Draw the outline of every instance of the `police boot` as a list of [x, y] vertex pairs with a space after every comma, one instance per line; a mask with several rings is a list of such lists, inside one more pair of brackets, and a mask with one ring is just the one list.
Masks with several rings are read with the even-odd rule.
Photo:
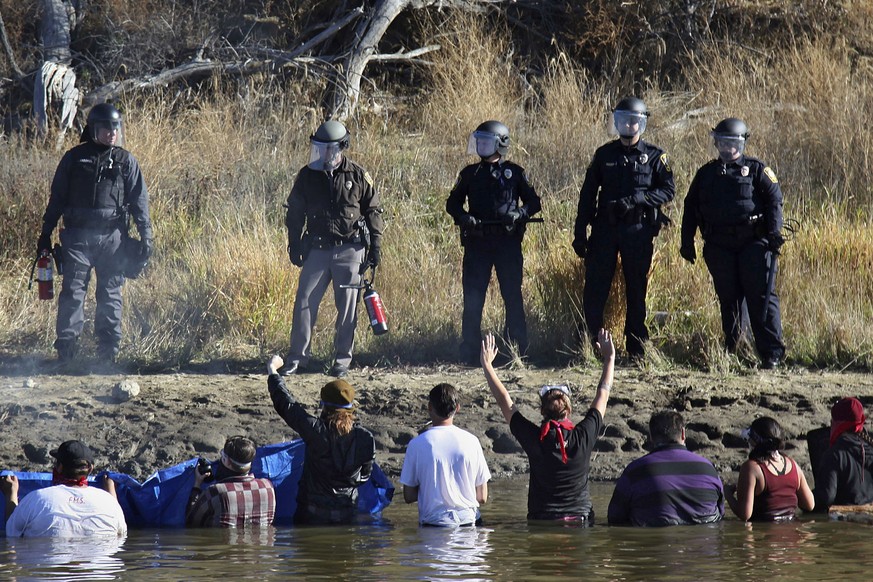
[[76, 340], [57, 340], [54, 345], [57, 352], [58, 361], [63, 362], [69, 362], [75, 360], [78, 350], [78, 345]]

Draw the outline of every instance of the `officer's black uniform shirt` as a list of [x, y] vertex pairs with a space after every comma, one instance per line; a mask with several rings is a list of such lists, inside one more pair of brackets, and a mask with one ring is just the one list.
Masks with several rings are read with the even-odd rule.
[[633, 197], [635, 204], [657, 209], [674, 198], [675, 188], [672, 172], [666, 154], [661, 148], [642, 140], [631, 146], [624, 146], [618, 138], [603, 145], [595, 151], [592, 161], [587, 170], [585, 180], [581, 189], [575, 228], [575, 238], [584, 240], [587, 226], [593, 222], [598, 213], [598, 208], [602, 208], [607, 204], [626, 197]]
[[697, 228], [746, 225], [753, 217], [761, 216], [764, 226], [762, 234], [780, 233], [783, 223], [782, 209], [783, 197], [775, 173], [759, 159], [743, 155], [736, 160], [726, 163], [718, 159], [712, 160], [699, 169], [692, 182], [685, 200], [682, 224], [682, 246], [692, 246]]
[[[512, 162], [501, 160], [495, 163], [484, 161], [467, 166], [461, 170], [456, 183], [446, 202], [446, 211], [459, 223], [462, 216], [467, 213], [482, 221], [499, 220], [509, 212], [519, 211], [523, 217], [530, 218], [541, 210], [541, 200], [530, 183], [523, 168]], [[466, 201], [469, 210], [463, 209]]]

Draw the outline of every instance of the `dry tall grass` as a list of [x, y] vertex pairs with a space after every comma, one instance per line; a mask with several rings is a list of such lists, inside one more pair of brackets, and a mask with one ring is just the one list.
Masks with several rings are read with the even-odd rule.
[[[753, 131], [747, 152], [768, 161], [779, 175], [786, 198], [786, 215], [801, 222], [796, 238], [785, 246], [778, 283], [790, 360], [802, 364], [873, 368], [873, 229], [868, 218], [873, 196], [868, 185], [873, 139], [859, 120], [869, 118], [871, 75], [846, 49], [799, 45], [764, 62], [744, 52], [698, 55], [689, 62], [687, 91], [662, 92], [653, 86], [643, 95], [653, 113], [646, 137], [672, 155], [678, 198], [667, 210], [675, 223], [658, 238], [648, 301], [656, 364], [681, 363], [738, 371], [744, 364], [722, 352], [717, 302], [703, 262], [690, 266], [677, 255], [682, 200], [695, 170], [711, 156], [708, 128], [727, 115], [743, 116]], [[360, 363], [426, 363], [454, 358], [459, 335], [462, 294], [460, 279], [461, 248], [443, 204], [459, 170], [472, 160], [465, 155], [466, 136], [481, 120], [502, 119], [513, 129], [513, 159], [527, 168], [543, 199], [545, 224], [530, 226], [525, 243], [525, 293], [534, 362], [575, 363], [588, 352], [576, 341], [584, 268], [570, 248], [579, 190], [592, 151], [604, 141], [607, 108], [624, 90], [590, 78], [560, 54], [532, 85], [523, 78], [502, 38], [462, 22], [439, 38], [443, 48], [429, 74], [429, 90], [412, 111], [365, 112], [350, 124], [353, 135], [351, 157], [370, 170], [381, 193], [388, 221], [383, 260], [376, 283], [388, 309], [390, 334], [376, 338], [361, 321], [356, 350]], [[298, 168], [307, 161], [309, 135], [320, 121], [314, 114], [318, 96], [290, 87], [266, 90], [254, 80], [246, 90], [195, 102], [168, 93], [128, 105], [127, 143], [142, 165], [150, 189], [158, 252], [146, 276], [126, 284], [123, 357], [146, 366], [167, 367], [226, 358], [253, 361], [286, 349], [298, 270], [286, 260], [282, 205]], [[0, 226], [0, 343], [5, 353], [51, 352], [55, 309], [26, 291], [26, 275], [58, 152], [13, 140], [0, 143]], [[333, 316], [331, 293], [327, 293], [315, 337], [315, 355], [330, 358]], [[503, 310], [495, 282], [490, 291], [483, 325], [498, 331]], [[621, 301], [611, 301], [607, 321], [620, 337], [623, 317]]]

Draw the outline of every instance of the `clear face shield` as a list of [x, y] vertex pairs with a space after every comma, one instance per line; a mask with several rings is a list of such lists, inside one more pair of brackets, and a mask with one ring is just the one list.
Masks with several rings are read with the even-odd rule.
[[331, 171], [336, 169], [340, 164], [342, 160], [341, 148], [339, 142], [322, 142], [311, 140], [311, 151], [308, 166], [312, 169], [318, 171]]
[[623, 110], [615, 110], [612, 115], [612, 122], [609, 128], [610, 135], [617, 135], [623, 138], [631, 138], [643, 134], [646, 128], [647, 116], [639, 112]]
[[472, 155], [476, 155], [484, 159], [488, 159], [497, 153], [498, 143], [498, 138], [495, 134], [488, 132], [475, 131], [471, 133], [468, 141], [467, 154]]
[[90, 127], [92, 140], [102, 145], [109, 146], [124, 147], [124, 138], [123, 125], [120, 120], [106, 121], [99, 121], [95, 122], [93, 127]]
[[737, 159], [743, 154], [745, 146], [745, 138], [734, 135], [721, 135], [712, 133], [714, 149], [717, 156], [724, 162], [729, 162]]

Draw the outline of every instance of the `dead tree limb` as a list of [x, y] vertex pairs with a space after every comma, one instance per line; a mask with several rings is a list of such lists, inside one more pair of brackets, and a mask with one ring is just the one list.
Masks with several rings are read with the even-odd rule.
[[0, 12], [0, 37], [2, 37], [2, 43], [4, 47], [4, 50], [10, 63], [11, 67], [15, 74], [19, 79], [25, 76], [17, 64], [14, 53], [8, 39], [8, 37], [2, 15]]

